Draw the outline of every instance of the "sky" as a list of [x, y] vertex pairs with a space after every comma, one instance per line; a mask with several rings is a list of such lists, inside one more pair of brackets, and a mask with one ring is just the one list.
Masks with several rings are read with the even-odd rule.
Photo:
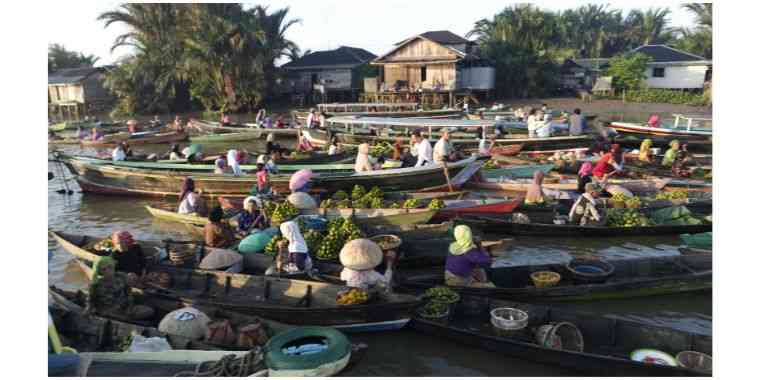
[[[334, 49], [340, 46], [349, 46], [363, 48], [379, 56], [389, 51], [395, 43], [417, 34], [432, 30], [449, 30], [464, 37], [478, 19], [492, 17], [507, 6], [517, 3], [494, 0], [453, 1], [449, 0], [384, 0], [378, 1], [344, 0], [262, 0], [253, 3], [243, 2], [247, 6], [261, 4], [273, 9], [289, 7], [291, 18], [300, 18], [302, 22], [291, 27], [286, 36], [297, 43], [302, 50], [310, 49], [314, 51]], [[95, 18], [103, 12], [116, 9], [121, 1], [72, 2], [59, 1], [46, 4], [46, 10], [57, 19], [68, 20], [63, 28], [47, 28], [48, 43], [61, 43], [68, 49], [99, 56], [98, 65], [110, 64], [129, 52], [128, 48], [110, 49], [115, 38], [127, 30], [122, 24], [113, 24], [107, 28]], [[631, 8], [669, 7], [671, 11], [670, 22], [673, 27], [691, 27], [694, 22], [693, 17], [676, 2], [660, 1], [629, 1], [621, 2], [599, 1], [555, 1], [533, 1], [539, 7], [555, 11], [580, 6], [587, 3], [610, 4], [610, 8], [621, 9], [625, 15]], [[464, 3], [472, 6], [462, 7]]]

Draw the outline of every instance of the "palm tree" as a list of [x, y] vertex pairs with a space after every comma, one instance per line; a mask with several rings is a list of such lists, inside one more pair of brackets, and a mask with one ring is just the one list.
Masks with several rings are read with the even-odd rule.
[[100, 58], [91, 54], [89, 55], [84, 55], [84, 53], [67, 50], [62, 44], [48, 44], [48, 73], [65, 68], [88, 67], [93, 67]]
[[632, 10], [629, 14], [626, 20], [627, 28], [631, 37], [638, 45], [643, 45], [665, 43], [672, 39], [672, 30], [668, 27], [670, 11], [668, 8], [651, 8], [645, 11], [637, 10]]
[[698, 26], [706, 28], [712, 29], [712, 3], [690, 3], [686, 4], [683, 4], [682, 7], [688, 10], [696, 16], [697, 20]]
[[288, 6], [268, 14], [268, 7], [256, 6], [251, 11], [255, 16], [260, 32], [261, 52], [260, 50], [261, 62], [264, 75], [264, 93], [269, 94], [273, 88], [276, 78], [275, 61], [283, 57], [293, 56], [294, 53], [298, 51], [298, 46], [292, 41], [285, 37], [287, 30], [294, 25], [301, 22], [299, 18], [287, 20], [289, 11]]

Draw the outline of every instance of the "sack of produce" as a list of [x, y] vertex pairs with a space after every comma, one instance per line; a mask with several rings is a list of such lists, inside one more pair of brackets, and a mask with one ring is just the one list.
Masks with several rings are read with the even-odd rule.
[[235, 343], [236, 337], [229, 320], [223, 319], [224, 320], [214, 321], [208, 325], [208, 332], [205, 338], [206, 342], [214, 345], [229, 346]]
[[287, 199], [290, 203], [294, 205], [297, 209], [302, 210], [308, 210], [315, 209], [318, 207], [316, 202], [311, 196], [306, 193], [302, 192], [296, 192], [289, 195]]
[[243, 347], [252, 348], [256, 346], [260, 346], [266, 344], [269, 338], [264, 325], [259, 321], [254, 321], [254, 322], [240, 328], [237, 339], [237, 347]]
[[243, 254], [254, 253], [262, 253], [267, 245], [274, 236], [278, 234], [277, 228], [270, 228], [257, 232], [246, 237], [238, 244], [238, 251]]
[[382, 262], [383, 256], [382, 250], [377, 244], [370, 240], [366, 239], [357, 239], [347, 242], [341, 250], [339, 255], [341, 264], [345, 267], [354, 270], [360, 271], [374, 268]]
[[706, 233], [690, 234], [684, 234], [680, 235], [683, 242], [687, 245], [692, 248], [703, 249], [712, 249], [712, 232], [704, 232]]
[[241, 262], [243, 258], [239, 253], [232, 250], [215, 248], [206, 248], [207, 253], [199, 265], [199, 269], [212, 270], [223, 270]]
[[[650, 219], [657, 224], [680, 225], [685, 222], [689, 220], [689, 218], [694, 219], [690, 211], [686, 207], [681, 205], [682, 206], [673, 206], [660, 209], [655, 211], [651, 213]], [[677, 220], [684, 218], [682, 221], [677, 221]]]
[[158, 328], [160, 332], [167, 334], [183, 337], [194, 340], [204, 338], [208, 333], [208, 325], [211, 319], [202, 312], [192, 307], [186, 307], [171, 312], [164, 317], [159, 324]]

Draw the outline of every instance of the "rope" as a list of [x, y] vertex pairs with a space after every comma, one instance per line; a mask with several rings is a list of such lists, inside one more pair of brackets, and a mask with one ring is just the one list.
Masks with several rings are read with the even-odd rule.
[[174, 375], [174, 377], [247, 377], [252, 374], [265, 369], [263, 362], [263, 351], [258, 347], [253, 349], [240, 358], [233, 354], [227, 355], [216, 361], [210, 361], [199, 363], [193, 371], [183, 371]]

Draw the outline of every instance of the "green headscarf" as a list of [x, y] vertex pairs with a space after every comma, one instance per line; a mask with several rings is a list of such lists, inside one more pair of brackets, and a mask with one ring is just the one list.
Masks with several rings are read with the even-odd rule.
[[662, 166], [668, 167], [672, 166], [675, 161], [676, 155], [680, 146], [680, 142], [677, 140], [673, 140], [669, 143], [670, 149], [666, 151], [665, 155], [662, 162]]
[[458, 225], [454, 230], [454, 236], [456, 241], [450, 245], [449, 252], [453, 255], [462, 255], [466, 253], [475, 247], [473, 242], [471, 229], [465, 225]]
[[102, 268], [110, 266], [115, 274], [116, 262], [112, 257], [106, 256], [101, 256], [99, 260], [94, 264], [93, 271], [92, 284], [97, 284], [102, 278], [101, 274]]

